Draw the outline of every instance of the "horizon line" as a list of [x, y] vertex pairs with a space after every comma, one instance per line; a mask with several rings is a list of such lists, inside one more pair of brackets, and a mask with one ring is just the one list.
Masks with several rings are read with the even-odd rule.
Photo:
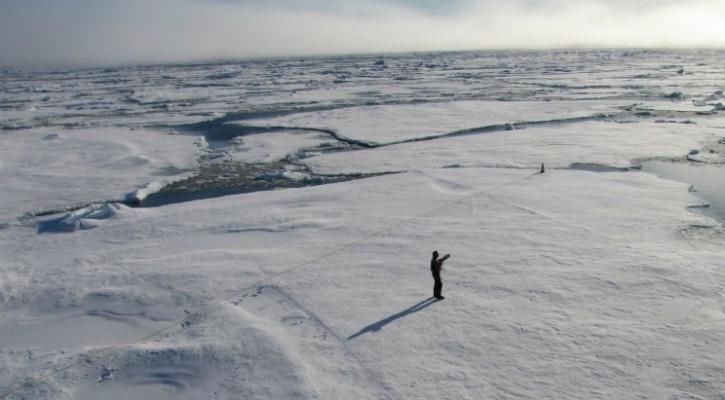
[[725, 46], [632, 46], [628, 47], [608, 46], [569, 45], [571, 46], [541, 47], [523, 47], [496, 48], [456, 49], [444, 50], [440, 49], [389, 51], [311, 53], [267, 55], [233, 56], [192, 58], [182, 61], [156, 61], [96, 63], [80, 64], [32, 65], [0, 65], [0, 72], [5, 73], [12, 71], [33, 71], [38, 72], [64, 70], [90, 70], [116, 68], [182, 66], [188, 67], [206, 65], [219, 65], [246, 62], [299, 59], [297, 58], [307, 58], [322, 59], [334, 57], [379, 57], [396, 55], [405, 56], [420, 54], [473, 53], [520, 52], [551, 52], [574, 51], [588, 52], [603, 51], [700, 51], [725, 51]]

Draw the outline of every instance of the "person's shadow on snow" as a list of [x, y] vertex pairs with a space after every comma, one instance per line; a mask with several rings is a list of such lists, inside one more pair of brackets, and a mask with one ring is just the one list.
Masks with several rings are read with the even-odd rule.
[[413, 313], [417, 312], [435, 303], [440, 300], [433, 297], [430, 297], [404, 310], [369, 325], [365, 327], [356, 333], [348, 337], [347, 340], [351, 340], [366, 333], [379, 331], [382, 328], [389, 323]]

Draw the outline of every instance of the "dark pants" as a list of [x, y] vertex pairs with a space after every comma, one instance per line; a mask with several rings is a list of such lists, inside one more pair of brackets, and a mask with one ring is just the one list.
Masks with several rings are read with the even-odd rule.
[[433, 277], [435, 282], [434, 285], [434, 297], [439, 298], [437, 297], [441, 297], [442, 285], [442, 281], [439, 274], [433, 273]]

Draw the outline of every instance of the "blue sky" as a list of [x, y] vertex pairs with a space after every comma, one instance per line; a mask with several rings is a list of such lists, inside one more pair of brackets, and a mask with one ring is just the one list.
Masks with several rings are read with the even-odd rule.
[[0, 66], [98, 65], [188, 61], [265, 56], [440, 50], [587, 47], [725, 47], [725, 0], [353, 0], [0, 0]]

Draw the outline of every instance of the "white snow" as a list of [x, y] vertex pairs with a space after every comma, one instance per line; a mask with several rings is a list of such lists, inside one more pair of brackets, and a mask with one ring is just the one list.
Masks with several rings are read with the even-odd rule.
[[[247, 392], [249, 398], [336, 398], [345, 393], [356, 393], [356, 398], [526, 397], [551, 398], [668, 398], [689, 393], [712, 394], [718, 391], [725, 356], [716, 345], [725, 339], [723, 250], [698, 251], [685, 238], [695, 226], [720, 226], [685, 209], [696, 201], [683, 185], [664, 181], [645, 173], [605, 174], [582, 171], [552, 171], [530, 177], [531, 171], [474, 168], [431, 170], [297, 190], [250, 194], [144, 210], [73, 235], [37, 235], [31, 230], [2, 231], [5, 270], [29, 276], [2, 305], [4, 310], [33, 316], [32, 330], [5, 318], [0, 331], [4, 349], [32, 349], [44, 358], [44, 372], [85, 348], [119, 342], [128, 331], [143, 337], [145, 329], [185, 317], [181, 310], [211, 304], [182, 328], [176, 327], [147, 344], [115, 346], [103, 362], [107, 368], [122, 368], [110, 382], [98, 382], [97, 361], [47, 381], [29, 397], [54, 397], [63, 389], [72, 398], [128, 398], [118, 393], [167, 393], [159, 398], [190, 398], [213, 391], [228, 399]], [[407, 314], [405, 310], [429, 297], [428, 253], [435, 248], [451, 253], [444, 276], [446, 300]], [[435, 213], [410, 221], [307, 266], [279, 276], [242, 292], [250, 284], [456, 200]], [[4, 350], [2, 365], [20, 375], [34, 371], [37, 364]], [[97, 333], [63, 342], [72, 328]], [[35, 251], [12, 263], [8, 257], [29, 245]], [[32, 342], [34, 332], [43, 332], [44, 342]], [[221, 301], [237, 291], [244, 295], [229, 302]]]
[[197, 165], [196, 158], [199, 154], [199, 148], [194, 145], [195, 138], [190, 136], [172, 135], [150, 130], [115, 128], [83, 129], [38, 128], [30, 130], [11, 131], [0, 135], [0, 183], [3, 193], [0, 199], [0, 221], [4, 222], [24, 214], [107, 200], [123, 200], [126, 195], [152, 182], [167, 182], [182, 176]]
[[655, 156], [659, 157], [682, 158], [690, 151], [718, 138], [723, 132], [689, 124], [660, 124], [652, 122], [626, 123], [591, 121], [572, 124], [530, 127], [512, 131], [503, 131], [387, 146], [363, 152], [323, 154], [307, 160], [307, 164], [318, 173], [345, 172], [376, 172], [399, 171], [432, 167], [469, 166], [493, 166], [509, 168], [535, 168], [543, 162], [550, 167], [565, 168], [574, 163], [594, 163], [620, 168], [631, 167], [636, 159]]
[[243, 124], [332, 129], [344, 137], [372, 143], [386, 143], [444, 134], [460, 130], [509, 123], [556, 120], [594, 116], [598, 114], [616, 112], [618, 106], [628, 105], [626, 101], [562, 101], [556, 102], [534, 101], [519, 102], [515, 101], [461, 101], [456, 102], [356, 107], [309, 113], [300, 113], [289, 116], [258, 120], [245, 120]]
[[[74, 71], [0, 72], [0, 395], [12, 400], [241, 399], [720, 399], [725, 397], [725, 234], [721, 221], [702, 214], [703, 191], [635, 169], [621, 172], [645, 159], [692, 159], [708, 163], [722, 161], [725, 120], [706, 103], [722, 98], [723, 56], [715, 51], [582, 51], [451, 53], [384, 56], [384, 67], [375, 64], [379, 56], [260, 60], [226, 64], [130, 67]], [[69, 208], [97, 201], [144, 197], [219, 154], [212, 162], [271, 163], [275, 168], [259, 171], [258, 179], [307, 178], [307, 168], [322, 174], [401, 172], [321, 186], [264, 191], [137, 209], [109, 201], [41, 217], [17, 218], [28, 212]], [[365, 142], [392, 143], [485, 126], [622, 113], [622, 117], [529, 126], [362, 149], [344, 145], [328, 133], [298, 130], [266, 131], [238, 137], [226, 145], [202, 138], [205, 125], [180, 126], [198, 122], [332, 129], [338, 135]], [[443, 271], [445, 301], [431, 301], [430, 251], [452, 254]], [[683, 92], [684, 100], [662, 100], [662, 93]], [[282, 164], [287, 156], [304, 165]], [[652, 110], [652, 115], [636, 115], [639, 108]]]

